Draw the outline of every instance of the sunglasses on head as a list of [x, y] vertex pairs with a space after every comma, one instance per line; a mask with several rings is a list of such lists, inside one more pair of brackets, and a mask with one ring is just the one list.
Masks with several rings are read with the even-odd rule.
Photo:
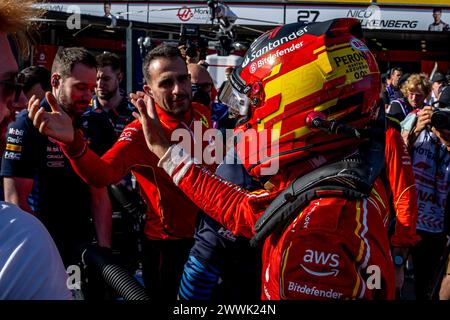
[[4, 94], [5, 96], [9, 96], [14, 94], [14, 102], [18, 102], [24, 86], [25, 76], [21, 73], [19, 73], [14, 75], [14, 76], [7, 80], [0, 80], [0, 84], [4, 85]]

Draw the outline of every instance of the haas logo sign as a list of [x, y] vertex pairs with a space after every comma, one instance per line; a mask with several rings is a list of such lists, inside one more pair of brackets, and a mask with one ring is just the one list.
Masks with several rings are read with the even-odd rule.
[[177, 14], [176, 16], [182, 21], [186, 21], [190, 20], [193, 16], [194, 15], [190, 8], [184, 6], [179, 9]]
[[299, 264], [306, 272], [312, 275], [321, 277], [326, 276], [337, 276], [339, 272], [339, 258], [340, 258], [338, 254], [327, 253], [308, 249], [303, 257], [303, 262], [310, 264], [314, 264], [321, 267], [325, 266], [330, 267], [330, 271], [322, 272], [315, 271], [308, 268], [303, 264]]

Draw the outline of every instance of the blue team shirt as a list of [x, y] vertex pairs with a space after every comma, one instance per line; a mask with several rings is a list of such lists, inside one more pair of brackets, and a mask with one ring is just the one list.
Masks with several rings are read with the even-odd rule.
[[[28, 111], [24, 110], [17, 116], [16, 120], [9, 125], [6, 138], [7, 142], [6, 149], [3, 155], [0, 174], [4, 177], [18, 177], [34, 179], [33, 187], [28, 201], [33, 211], [46, 226], [60, 249], [67, 244], [82, 241], [89, 241], [93, 239], [93, 227], [91, 221], [89, 186], [75, 173], [59, 145], [53, 139], [39, 133], [28, 116]], [[95, 146], [99, 146], [95, 152], [100, 152], [101, 146], [100, 139], [115, 141], [107, 136], [115, 133], [110, 124], [109, 132], [107, 126], [109, 119], [98, 114], [94, 116], [85, 114], [80, 119], [84, 124], [84, 129], [89, 137], [95, 137]], [[45, 99], [40, 104], [47, 110], [51, 110]]]

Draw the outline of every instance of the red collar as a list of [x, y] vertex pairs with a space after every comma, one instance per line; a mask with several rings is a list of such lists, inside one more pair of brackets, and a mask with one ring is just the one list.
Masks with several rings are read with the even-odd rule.
[[192, 108], [187, 112], [185, 113], [181, 119], [173, 116], [167, 113], [156, 104], [155, 103], [157, 113], [163, 127], [170, 132], [171, 132], [179, 127], [181, 123], [184, 123], [189, 128], [193, 119], [193, 115]]

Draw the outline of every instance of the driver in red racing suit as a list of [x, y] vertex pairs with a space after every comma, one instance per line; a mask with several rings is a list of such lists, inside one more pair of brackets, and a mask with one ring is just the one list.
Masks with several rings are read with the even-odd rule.
[[[283, 191], [283, 205], [296, 202], [292, 180], [313, 177], [315, 173], [336, 163], [356, 163], [354, 169], [366, 165], [353, 157], [363, 152], [364, 143], [376, 140], [373, 136], [366, 136], [362, 134], [378, 116], [379, 109], [380, 75], [375, 59], [361, 39], [362, 32], [357, 19], [338, 19], [305, 25], [301, 23], [283, 25], [262, 35], [252, 44], [241, 65], [232, 73], [229, 86], [223, 90], [221, 99], [244, 116], [235, 132], [237, 153], [248, 173], [264, 182], [264, 189], [248, 192], [216, 176], [206, 168], [195, 164], [195, 159], [179, 145], [171, 145], [159, 132], [160, 125], [152, 101], [136, 100], [148, 147], [160, 159], [159, 164], [172, 178], [175, 184], [202, 210], [235, 234], [251, 237], [258, 231], [255, 225], [265, 213]], [[331, 188], [315, 191], [315, 198], [306, 198], [304, 206], [291, 211], [293, 219], [285, 220], [265, 238], [263, 248], [262, 299], [395, 299], [394, 271], [386, 227], [389, 216], [389, 206], [385, 188], [379, 178], [374, 178], [365, 197], [354, 197], [342, 190]], [[351, 186], [355, 180], [339, 178], [333, 182]], [[256, 151], [250, 149], [256, 145]]]

